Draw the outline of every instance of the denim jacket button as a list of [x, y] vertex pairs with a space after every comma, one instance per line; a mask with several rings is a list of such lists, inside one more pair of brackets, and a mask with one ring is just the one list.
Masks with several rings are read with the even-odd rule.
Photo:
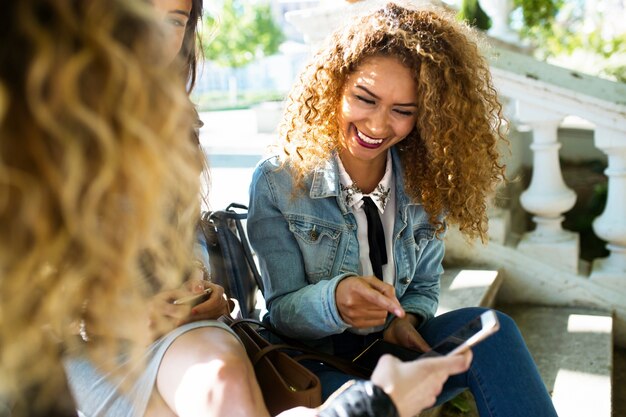
[[310, 239], [314, 241], [318, 239], [319, 235], [319, 233], [315, 230], [313, 229], [309, 231], [309, 235]]
[[404, 285], [408, 285], [410, 283], [410, 279], [406, 277], [404, 278], [403, 278], [399, 281]]

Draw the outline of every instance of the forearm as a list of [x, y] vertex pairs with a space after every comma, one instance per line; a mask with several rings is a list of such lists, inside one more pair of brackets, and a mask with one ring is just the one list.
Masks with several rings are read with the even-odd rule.
[[308, 339], [317, 339], [345, 331], [350, 326], [342, 320], [336, 305], [335, 294], [337, 283], [347, 276], [346, 274], [313, 284], [306, 285], [296, 291], [275, 299], [271, 299], [268, 303], [268, 310], [272, 324], [285, 334], [297, 334], [299, 338]]

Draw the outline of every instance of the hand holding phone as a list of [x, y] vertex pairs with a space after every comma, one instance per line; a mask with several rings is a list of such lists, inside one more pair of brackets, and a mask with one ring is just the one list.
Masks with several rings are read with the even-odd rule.
[[379, 339], [375, 341], [362, 352], [353, 359], [354, 363], [369, 370], [373, 370], [381, 356], [385, 354], [390, 354], [404, 361], [414, 360], [418, 358], [449, 355], [453, 355], [464, 352], [477, 344], [495, 332], [499, 329], [499, 323], [496, 315], [493, 310], [488, 310], [468, 323], [428, 351], [424, 353], [416, 351]]
[[187, 304], [193, 307], [204, 302], [208, 300], [213, 289], [209, 287], [205, 289], [200, 293], [194, 294], [174, 300], [172, 304], [177, 305]]

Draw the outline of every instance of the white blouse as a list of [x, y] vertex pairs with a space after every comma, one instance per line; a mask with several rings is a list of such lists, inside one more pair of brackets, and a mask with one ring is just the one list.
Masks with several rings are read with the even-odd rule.
[[394, 285], [396, 277], [393, 250], [393, 231], [396, 207], [395, 188], [391, 152], [388, 150], [385, 173], [383, 177], [373, 192], [369, 194], [363, 194], [359, 187], [350, 177], [346, 171], [339, 157], [337, 156], [342, 194], [346, 205], [351, 209], [355, 217], [357, 225], [357, 236], [359, 244], [360, 275], [364, 276], [373, 275], [373, 271], [369, 255], [369, 245], [367, 235], [368, 224], [364, 210], [362, 198], [369, 195], [379, 210], [384, 232], [388, 263], [382, 266], [383, 278], [384, 282]]

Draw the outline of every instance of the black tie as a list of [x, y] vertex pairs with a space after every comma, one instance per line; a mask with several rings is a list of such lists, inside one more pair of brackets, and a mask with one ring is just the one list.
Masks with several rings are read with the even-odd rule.
[[382, 266], [387, 263], [387, 257], [385, 239], [383, 226], [380, 217], [378, 209], [370, 197], [363, 197], [362, 199], [364, 203], [363, 207], [367, 220], [368, 229], [367, 231], [369, 247], [369, 255], [373, 271], [375, 276], [382, 280], [383, 279]]

